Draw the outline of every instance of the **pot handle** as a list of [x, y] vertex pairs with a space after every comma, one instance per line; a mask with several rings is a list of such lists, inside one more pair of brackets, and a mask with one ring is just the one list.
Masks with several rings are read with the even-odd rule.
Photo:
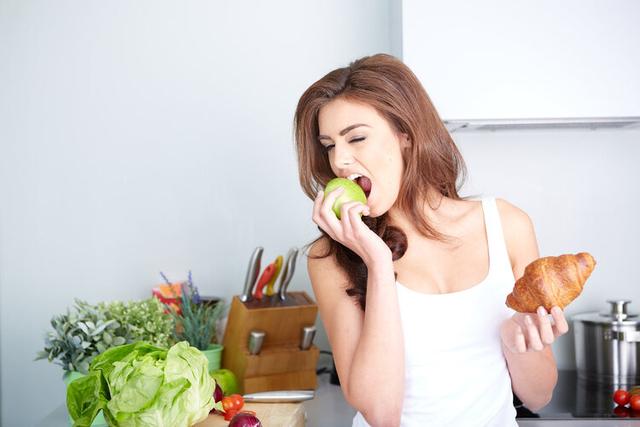
[[622, 331], [604, 330], [604, 340], [609, 341], [635, 342], [640, 342], [640, 331]]

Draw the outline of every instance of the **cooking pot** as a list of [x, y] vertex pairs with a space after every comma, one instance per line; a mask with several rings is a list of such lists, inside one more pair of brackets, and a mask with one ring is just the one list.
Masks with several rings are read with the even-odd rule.
[[611, 307], [607, 312], [599, 312], [584, 313], [573, 316], [573, 324], [576, 353], [576, 362], [578, 377], [584, 380], [607, 384], [624, 385], [633, 385], [640, 384], [640, 373], [638, 369], [640, 365], [640, 320], [636, 314], [627, 313], [627, 305], [632, 301], [628, 300], [607, 300]]

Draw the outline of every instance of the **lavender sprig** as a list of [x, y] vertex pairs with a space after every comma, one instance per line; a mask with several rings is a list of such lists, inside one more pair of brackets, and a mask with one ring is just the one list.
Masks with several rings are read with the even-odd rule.
[[171, 283], [162, 271], [160, 271], [160, 274], [163, 279], [166, 283], [166, 284], [170, 286], [172, 285]]
[[198, 289], [197, 287], [193, 285], [192, 277], [192, 273], [189, 269], [188, 276], [188, 283], [192, 298], [193, 303], [196, 304], [200, 304], [201, 300]]

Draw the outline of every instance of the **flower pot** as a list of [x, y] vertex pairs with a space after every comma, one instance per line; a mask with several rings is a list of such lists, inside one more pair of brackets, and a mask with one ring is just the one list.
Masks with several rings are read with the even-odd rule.
[[202, 350], [202, 352], [206, 357], [209, 363], [208, 368], [209, 372], [215, 370], [220, 369], [221, 365], [221, 358], [223, 349], [223, 345], [219, 344], [210, 344], [206, 350]]
[[[63, 380], [67, 388], [70, 383], [76, 379], [86, 376], [80, 372], [76, 371], [66, 371], [63, 375]], [[101, 427], [107, 427], [107, 424], [105, 420], [102, 412], [99, 412], [90, 426]], [[74, 423], [70, 418], [70, 426]]]

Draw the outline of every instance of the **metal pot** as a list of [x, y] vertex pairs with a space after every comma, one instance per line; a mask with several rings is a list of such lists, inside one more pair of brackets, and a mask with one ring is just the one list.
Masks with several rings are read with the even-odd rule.
[[601, 313], [596, 312], [579, 314], [573, 317], [576, 358], [578, 377], [584, 380], [607, 384], [624, 385], [635, 385], [640, 383], [640, 320], [636, 314], [627, 313], [627, 305], [632, 301], [628, 300], [607, 300], [611, 306], [609, 311]]

